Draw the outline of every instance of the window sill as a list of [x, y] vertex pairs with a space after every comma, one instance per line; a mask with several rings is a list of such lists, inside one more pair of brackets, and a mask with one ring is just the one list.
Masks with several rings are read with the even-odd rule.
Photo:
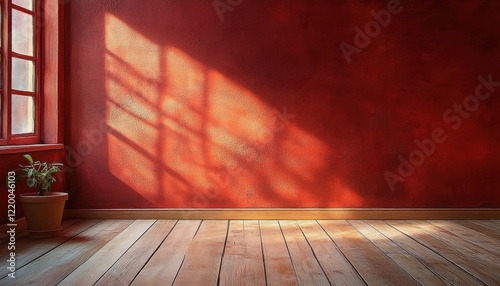
[[18, 145], [0, 146], [0, 154], [13, 154], [25, 152], [45, 151], [50, 150], [60, 150], [64, 149], [64, 144], [31, 144], [29, 145]]

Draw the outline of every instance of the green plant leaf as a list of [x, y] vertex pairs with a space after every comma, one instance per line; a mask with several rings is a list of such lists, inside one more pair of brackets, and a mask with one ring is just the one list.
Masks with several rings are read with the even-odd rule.
[[22, 156], [24, 156], [30, 163], [31, 164], [33, 164], [33, 160], [31, 156], [32, 155], [26, 154]]
[[37, 195], [43, 195], [47, 191], [51, 191], [51, 184], [57, 180], [51, 174], [61, 171], [61, 169], [57, 166], [64, 166], [60, 163], [50, 163], [38, 161], [34, 161], [30, 154], [23, 155], [31, 164], [26, 166], [20, 165], [21, 169], [18, 169], [19, 173], [20, 174], [16, 173], [16, 180], [18, 176], [27, 178], [27, 183], [28, 187], [37, 189]]
[[28, 180], [27, 178], [27, 183], [28, 187], [32, 188], [33, 187], [35, 186], [36, 182], [34, 178], [29, 178]]
[[45, 190], [49, 189], [50, 187], [51, 182], [47, 180], [45, 182], [44, 180], [41, 186], [42, 189]]
[[48, 171], [47, 173], [50, 174], [60, 171], [58, 167], [54, 166], [52, 166]]

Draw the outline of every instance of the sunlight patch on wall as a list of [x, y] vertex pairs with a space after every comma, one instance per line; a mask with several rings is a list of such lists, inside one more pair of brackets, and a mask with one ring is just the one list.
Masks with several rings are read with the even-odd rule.
[[[233, 81], [218, 71], [204, 65], [183, 51], [173, 46], [159, 46], [111, 14], [106, 14], [106, 63], [107, 120], [111, 130], [108, 134], [109, 170], [131, 188], [155, 204], [164, 207], [236, 207], [300, 205], [305, 201], [315, 205], [321, 204], [324, 198], [317, 196], [318, 179], [327, 180], [318, 176], [329, 165], [325, 158], [330, 151], [328, 145], [295, 125], [292, 119], [285, 118], [286, 106], [271, 106], [250, 90]], [[336, 182], [325, 184], [333, 188], [349, 189]]]
[[105, 19], [106, 27], [105, 37], [106, 45], [105, 65], [106, 75], [107, 109], [107, 121], [111, 130], [108, 134], [108, 146], [109, 158], [108, 162], [111, 173], [135, 190], [140, 190], [139, 193], [151, 200], [157, 200], [159, 194], [157, 190], [161, 187], [157, 180], [157, 165], [155, 161], [156, 151], [156, 144], [159, 140], [157, 124], [158, 113], [155, 107], [160, 86], [159, 77], [159, 64], [160, 48], [139, 33], [111, 14], [107, 14]]
[[157, 166], [155, 161], [151, 159], [151, 157], [142, 153], [142, 148], [132, 147], [128, 140], [120, 138], [122, 136], [116, 136], [111, 131], [108, 135], [109, 157], [109, 167], [113, 175], [120, 179], [130, 187], [151, 201], [155, 201], [159, 200], [161, 195], [158, 191], [160, 184], [156, 179], [157, 173]]
[[114, 56], [124, 69], [119, 73], [114, 75], [122, 75], [126, 82], [142, 90], [144, 96], [152, 102], [157, 100], [154, 88], [160, 79], [161, 71], [160, 65], [161, 47], [141, 34], [112, 14], [106, 14], [105, 19], [105, 36], [106, 48], [109, 56]]

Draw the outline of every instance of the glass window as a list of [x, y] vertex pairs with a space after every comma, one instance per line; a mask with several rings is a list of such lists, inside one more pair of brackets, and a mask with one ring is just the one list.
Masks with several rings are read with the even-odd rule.
[[36, 23], [39, 1], [35, 0], [0, 0], [0, 15], [4, 15], [0, 20], [8, 20], [9, 22], [1, 24], [0, 43], [1, 47], [0, 60], [0, 107], [1, 113], [0, 120], [7, 119], [0, 122], [0, 145], [30, 144], [40, 142], [39, 129], [42, 123], [38, 122], [40, 116], [40, 90], [38, 82], [40, 77], [40, 68], [41, 62], [39, 57], [40, 49], [37, 39], [40, 35], [41, 27]]
[[16, 5], [20, 6], [26, 9], [33, 11], [34, 1], [32, 0], [13, 0], [12, 3]]
[[34, 133], [35, 129], [35, 105], [34, 98], [30, 96], [25, 96], [13, 94], [12, 99], [12, 134], [16, 135], [21, 134], [30, 134]]
[[21, 54], [32, 56], [34, 55], [34, 19], [32, 15], [13, 9], [12, 12], [12, 51]]

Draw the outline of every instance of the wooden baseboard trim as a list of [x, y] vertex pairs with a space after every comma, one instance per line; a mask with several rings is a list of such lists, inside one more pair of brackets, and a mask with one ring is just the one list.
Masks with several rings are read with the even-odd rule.
[[373, 219], [396, 220], [431, 220], [435, 219], [450, 220], [467, 220], [471, 219], [478, 220], [488, 219], [489, 220], [500, 219], [500, 209], [496, 208], [486, 208], [474, 209], [466, 208], [462, 209], [458, 208], [414, 208], [410, 209], [406, 208], [390, 208], [368, 209], [364, 208], [340, 209], [335, 208], [319, 209], [307, 209], [303, 208], [293, 209], [285, 209], [281, 208], [279, 209], [70, 209], [65, 211], [65, 218], [77, 219], [208, 219], [260, 219], [264, 220], [291, 219], [316, 219], [320, 220], [325, 219], [333, 219], [366, 220]]
[[27, 227], [25, 217], [18, 219], [14, 222], [15, 223], [9, 224], [0, 225], [0, 239], [4, 239], [8, 237], [10, 235], [6, 232], [9, 231], [11, 228], [15, 228], [15, 233], [18, 234], [22, 232], [26, 231]]

